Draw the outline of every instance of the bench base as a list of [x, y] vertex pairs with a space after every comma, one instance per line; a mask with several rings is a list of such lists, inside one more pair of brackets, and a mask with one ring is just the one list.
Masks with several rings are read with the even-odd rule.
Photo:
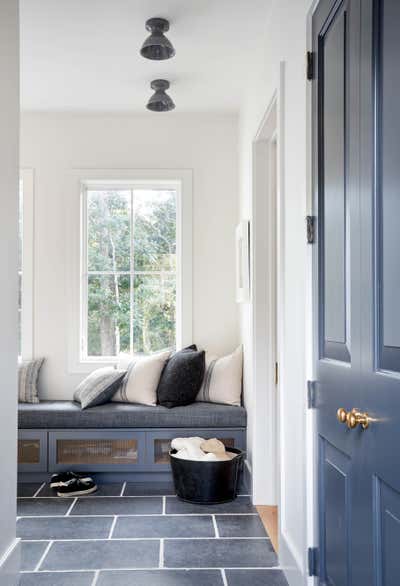
[[189, 437], [194, 435], [206, 438], [216, 437], [225, 443], [227, 448], [234, 447], [246, 451], [246, 428], [213, 428], [191, 429], [186, 428], [136, 429], [120, 429], [20, 429], [18, 440], [18, 477], [21, 482], [47, 481], [52, 473], [70, 470], [94, 474], [99, 481], [109, 482], [118, 480], [136, 482], [171, 482], [172, 478], [169, 460], [170, 441], [176, 437]]

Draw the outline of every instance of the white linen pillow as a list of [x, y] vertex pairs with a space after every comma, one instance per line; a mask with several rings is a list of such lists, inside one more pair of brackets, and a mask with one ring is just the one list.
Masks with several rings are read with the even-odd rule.
[[148, 356], [139, 356], [124, 354], [120, 354], [117, 366], [117, 370], [128, 370], [121, 385], [111, 400], [114, 402], [136, 403], [153, 406], [157, 405], [157, 389], [163, 368], [171, 353], [169, 350]]
[[241, 406], [243, 357], [241, 345], [232, 354], [219, 358], [214, 357], [206, 354], [206, 367], [204, 379], [200, 390], [195, 400], [198, 401], [225, 404], [237, 406]]

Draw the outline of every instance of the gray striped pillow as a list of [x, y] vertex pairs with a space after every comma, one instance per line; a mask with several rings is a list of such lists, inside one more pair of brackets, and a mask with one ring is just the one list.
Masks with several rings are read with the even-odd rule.
[[20, 363], [18, 369], [18, 400], [22, 403], [39, 403], [37, 382], [38, 382], [39, 373], [45, 358], [39, 359]]
[[117, 370], [112, 367], [105, 367], [96, 370], [89, 374], [77, 387], [74, 394], [74, 400], [81, 404], [82, 409], [103, 404], [111, 400], [111, 399], [120, 386], [126, 373], [126, 370]]

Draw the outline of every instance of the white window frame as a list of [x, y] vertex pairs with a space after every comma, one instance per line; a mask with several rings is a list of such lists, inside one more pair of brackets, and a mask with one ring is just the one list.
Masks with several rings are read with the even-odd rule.
[[21, 360], [31, 360], [34, 355], [34, 342], [33, 338], [34, 334], [33, 306], [34, 298], [34, 169], [24, 168], [20, 170], [20, 181], [22, 181], [23, 204], [22, 213], [23, 218], [22, 231], [22, 268], [21, 291]]
[[88, 357], [83, 355], [85, 330], [87, 321], [85, 292], [87, 287], [84, 282], [87, 229], [86, 189], [96, 189], [125, 188], [129, 189], [148, 188], [162, 188], [175, 190], [177, 195], [177, 215], [176, 244], [177, 256], [176, 279], [176, 344], [178, 349], [192, 343], [192, 170], [157, 170], [153, 169], [139, 170], [82, 170], [71, 171], [66, 182], [67, 191], [65, 195], [68, 204], [67, 225], [67, 242], [68, 256], [66, 281], [69, 285], [68, 295], [69, 301], [68, 365], [70, 373], [88, 373], [99, 366], [114, 365], [119, 357]]

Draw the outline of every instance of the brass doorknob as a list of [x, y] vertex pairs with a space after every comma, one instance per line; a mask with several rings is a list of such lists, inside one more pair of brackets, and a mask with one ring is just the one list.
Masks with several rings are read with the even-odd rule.
[[343, 408], [342, 407], [337, 410], [337, 418], [340, 423], [346, 423], [347, 419], [347, 411]]
[[346, 417], [347, 425], [348, 429], [354, 429], [360, 424], [363, 430], [367, 429], [371, 420], [367, 413], [360, 412], [354, 408], [349, 412], [348, 412]]

